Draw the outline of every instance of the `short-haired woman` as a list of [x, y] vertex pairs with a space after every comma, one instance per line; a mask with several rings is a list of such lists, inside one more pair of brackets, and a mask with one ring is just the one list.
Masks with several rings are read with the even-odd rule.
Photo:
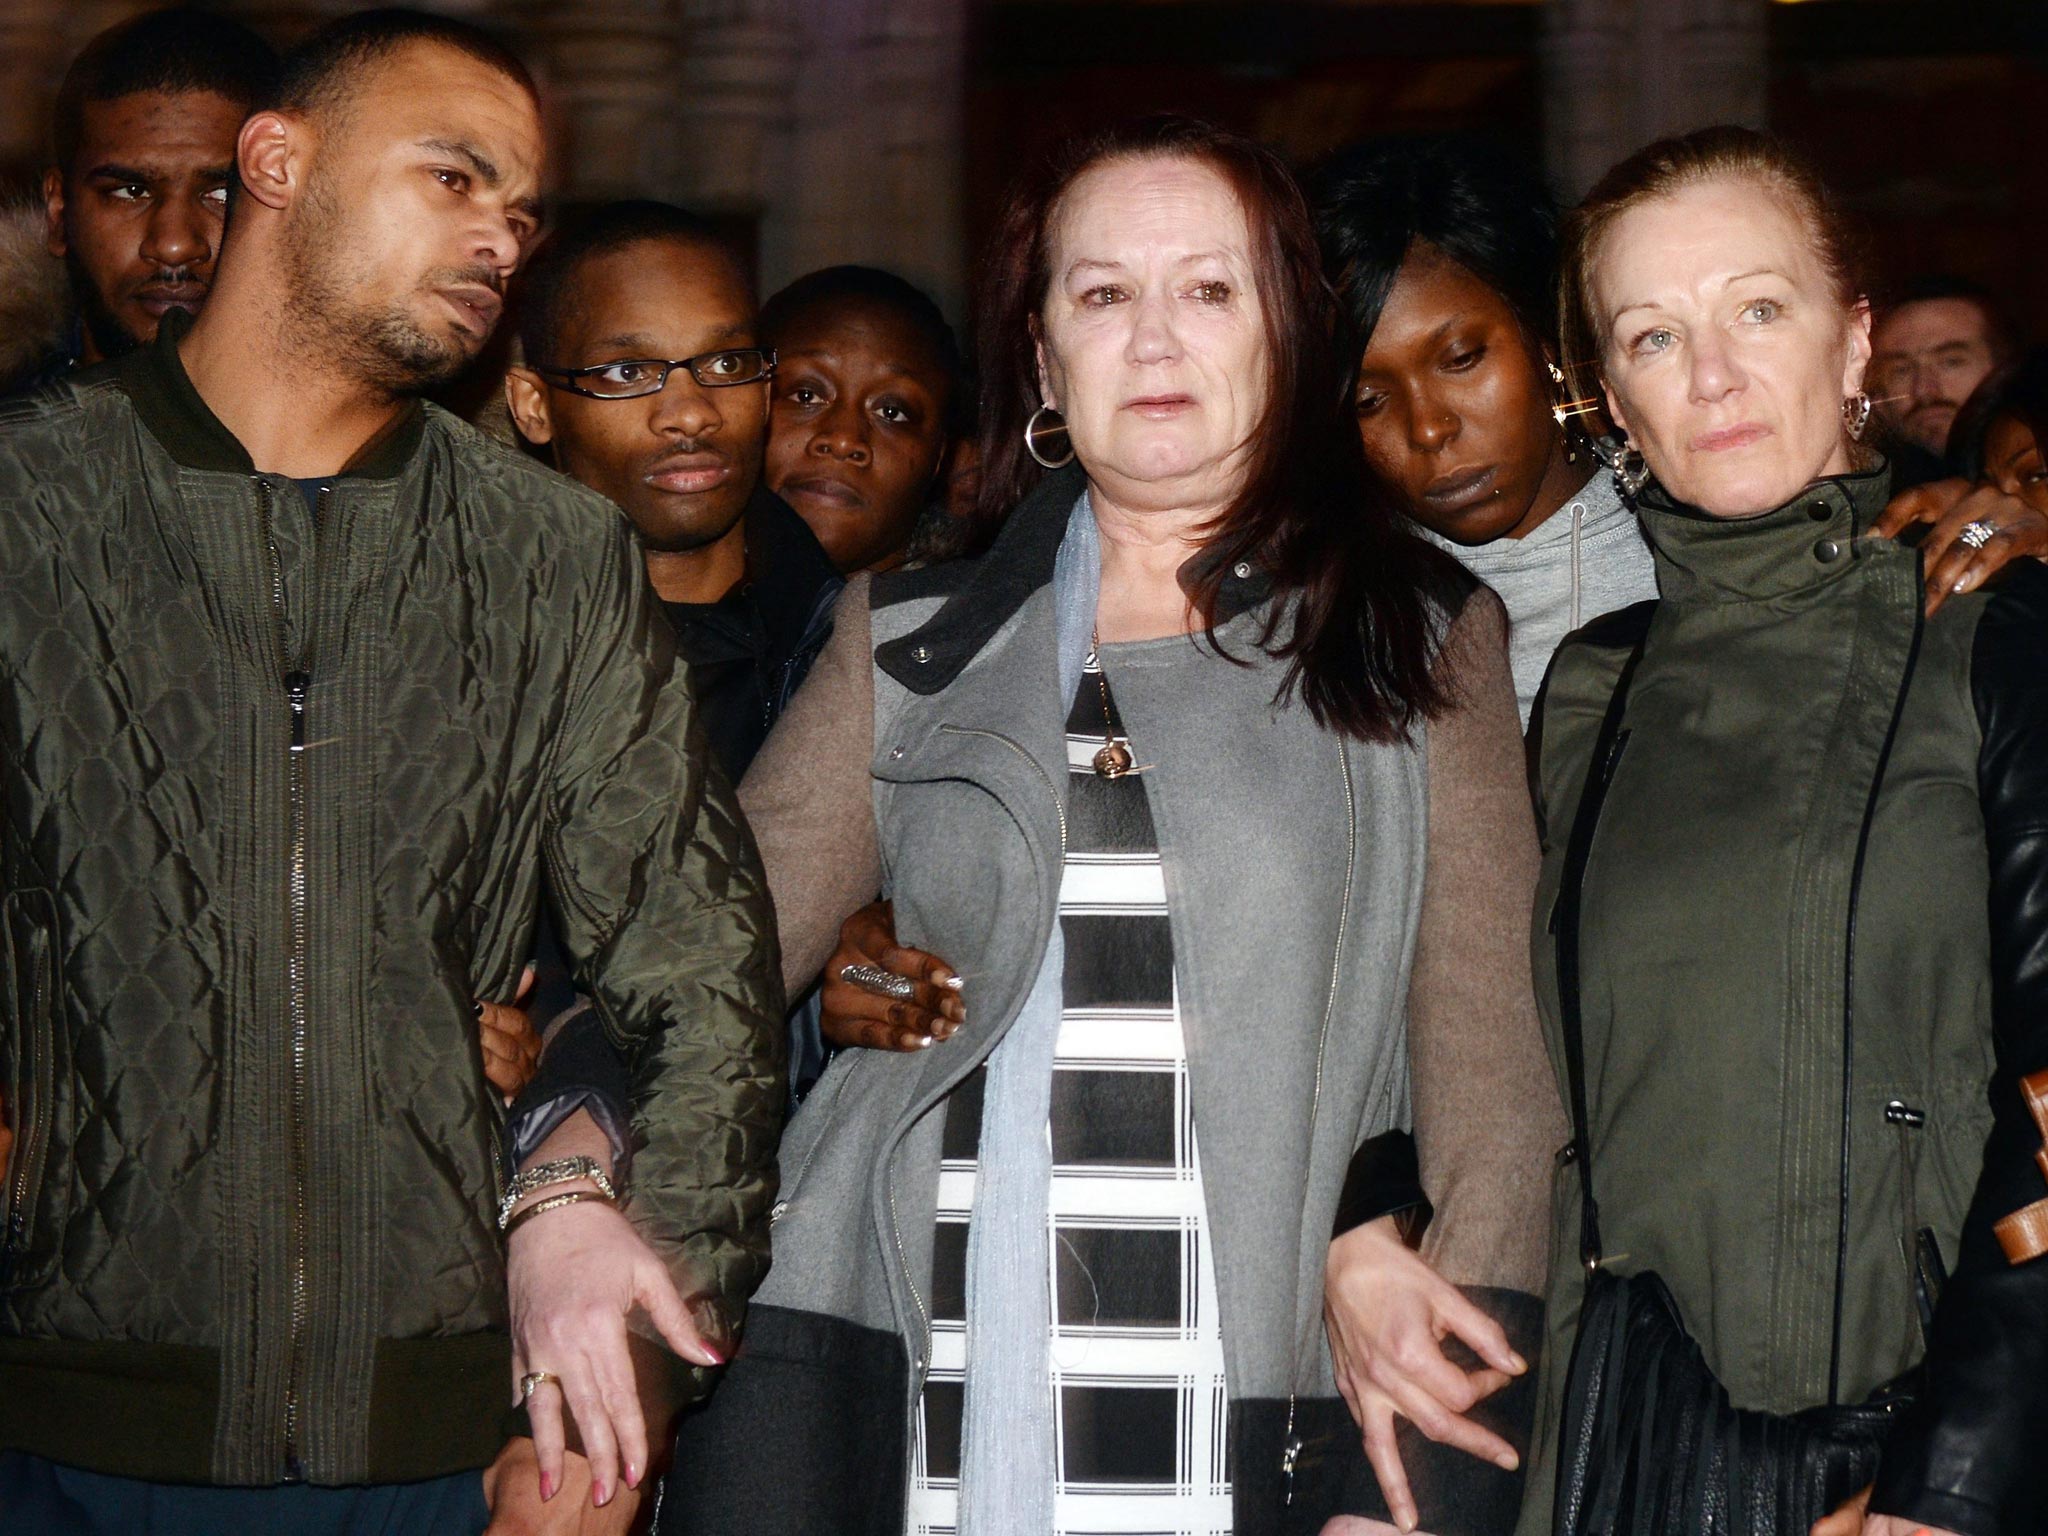
[[1611, 171], [1567, 222], [1562, 297], [1566, 341], [1632, 446], [1662, 598], [1595, 623], [1560, 649], [1535, 722], [1545, 854], [1534, 941], [1538, 989], [1554, 1056], [1585, 1097], [1577, 1168], [1591, 1174], [1598, 1228], [1569, 1200], [1553, 1242], [1544, 1418], [1522, 1531], [1550, 1530], [1562, 1391], [1591, 1258], [1620, 1276], [1655, 1271], [1734, 1407], [1780, 1414], [1862, 1401], [1925, 1360], [1913, 1405], [1898, 1412], [1867, 1499], [1831, 1522], [1863, 1536], [2015, 1536], [2043, 1528], [2039, 1451], [2048, 1432], [2048, 1264], [2011, 1265], [1992, 1234], [1996, 1221], [2042, 1196], [2041, 1134], [2022, 1106], [2019, 1078], [2048, 1066], [2048, 579], [2028, 560], [1927, 616], [1915, 551], [1865, 536], [1886, 499], [1887, 471], [1860, 446], [1870, 319], [1838, 215], [1810, 171], [1764, 135], [1718, 128], [1650, 147]]
[[874, 266], [841, 265], [806, 274], [769, 298], [762, 308], [758, 331], [777, 359], [763, 478], [802, 516], [842, 574], [893, 569], [902, 564], [941, 484], [956, 421], [965, 407], [965, 368], [953, 333], [934, 300], [906, 279]]

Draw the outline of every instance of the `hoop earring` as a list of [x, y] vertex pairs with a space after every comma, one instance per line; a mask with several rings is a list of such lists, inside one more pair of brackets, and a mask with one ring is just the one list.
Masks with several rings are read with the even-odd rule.
[[1642, 455], [1629, 444], [1625, 436], [1618, 433], [1611, 437], [1590, 439], [1590, 445], [1595, 457], [1609, 469], [1617, 488], [1624, 500], [1632, 502], [1639, 496], [1652, 477], [1651, 471]]
[[1575, 464], [1578, 456], [1577, 436], [1570, 427], [1570, 414], [1566, 401], [1568, 391], [1566, 378], [1556, 362], [1550, 360], [1546, 365], [1553, 391], [1553, 398], [1551, 412], [1562, 437], [1567, 464]]
[[[1027, 452], [1034, 461], [1048, 470], [1059, 469], [1072, 462], [1075, 456], [1069, 439], [1067, 423], [1060, 413], [1048, 405], [1041, 404], [1029, 419], [1023, 435]], [[1049, 451], [1058, 456], [1047, 456]]]
[[1867, 430], [1872, 409], [1872, 402], [1866, 391], [1859, 390], [1856, 394], [1846, 397], [1842, 404], [1842, 414], [1845, 427], [1851, 439], [1860, 442]]

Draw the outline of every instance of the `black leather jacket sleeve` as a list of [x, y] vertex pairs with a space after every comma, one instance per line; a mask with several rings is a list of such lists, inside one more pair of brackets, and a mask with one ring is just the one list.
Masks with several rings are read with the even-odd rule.
[[1954, 1270], [1935, 1315], [1923, 1393], [1887, 1446], [1870, 1509], [1966, 1536], [2032, 1536], [2048, 1527], [2048, 1480], [2041, 1457], [2048, 1446], [2048, 1259], [2010, 1265], [1992, 1231], [1997, 1219], [2048, 1194], [2036, 1156], [2042, 1140], [2019, 1095], [2018, 1078], [2048, 1066], [2048, 573], [2030, 567], [2015, 571], [1991, 598], [1979, 623], [1972, 660], [1972, 692], [1982, 734], [1978, 779], [1988, 841], [1996, 1069], [1988, 1090], [1995, 1119]]

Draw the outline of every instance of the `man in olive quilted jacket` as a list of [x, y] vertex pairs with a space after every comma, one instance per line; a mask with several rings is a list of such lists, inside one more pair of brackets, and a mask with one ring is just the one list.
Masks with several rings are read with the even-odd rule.
[[694, 1391], [764, 1266], [782, 1052], [771, 922], [757, 858], [723, 777], [708, 771], [686, 679], [618, 509], [417, 400], [477, 354], [537, 220], [542, 134], [532, 86], [517, 62], [471, 28], [403, 13], [370, 13], [332, 25], [288, 59], [278, 102], [242, 127], [235, 204], [206, 309], [167, 319], [154, 343], [0, 415], [0, 1054], [15, 1137], [0, 1190], [0, 1522], [15, 1530], [480, 1531], [488, 1493], [505, 1530], [576, 1519], [505, 1449], [513, 1385], [502, 1255], [498, 1108], [481, 1069], [471, 998], [509, 995], [545, 898], [580, 976], [635, 1070], [635, 1184], [624, 1209], [696, 1308], [657, 1313], [672, 1397]]

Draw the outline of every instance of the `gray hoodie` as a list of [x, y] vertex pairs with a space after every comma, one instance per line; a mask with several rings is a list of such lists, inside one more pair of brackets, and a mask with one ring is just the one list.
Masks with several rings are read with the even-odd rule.
[[1475, 546], [1458, 545], [1423, 528], [1423, 533], [1494, 590], [1508, 611], [1510, 660], [1520, 716], [1525, 729], [1552, 655], [1565, 636], [1603, 614], [1658, 595], [1651, 555], [1636, 515], [1622, 501], [1611, 476], [1597, 471], [1581, 492], [1528, 535]]

